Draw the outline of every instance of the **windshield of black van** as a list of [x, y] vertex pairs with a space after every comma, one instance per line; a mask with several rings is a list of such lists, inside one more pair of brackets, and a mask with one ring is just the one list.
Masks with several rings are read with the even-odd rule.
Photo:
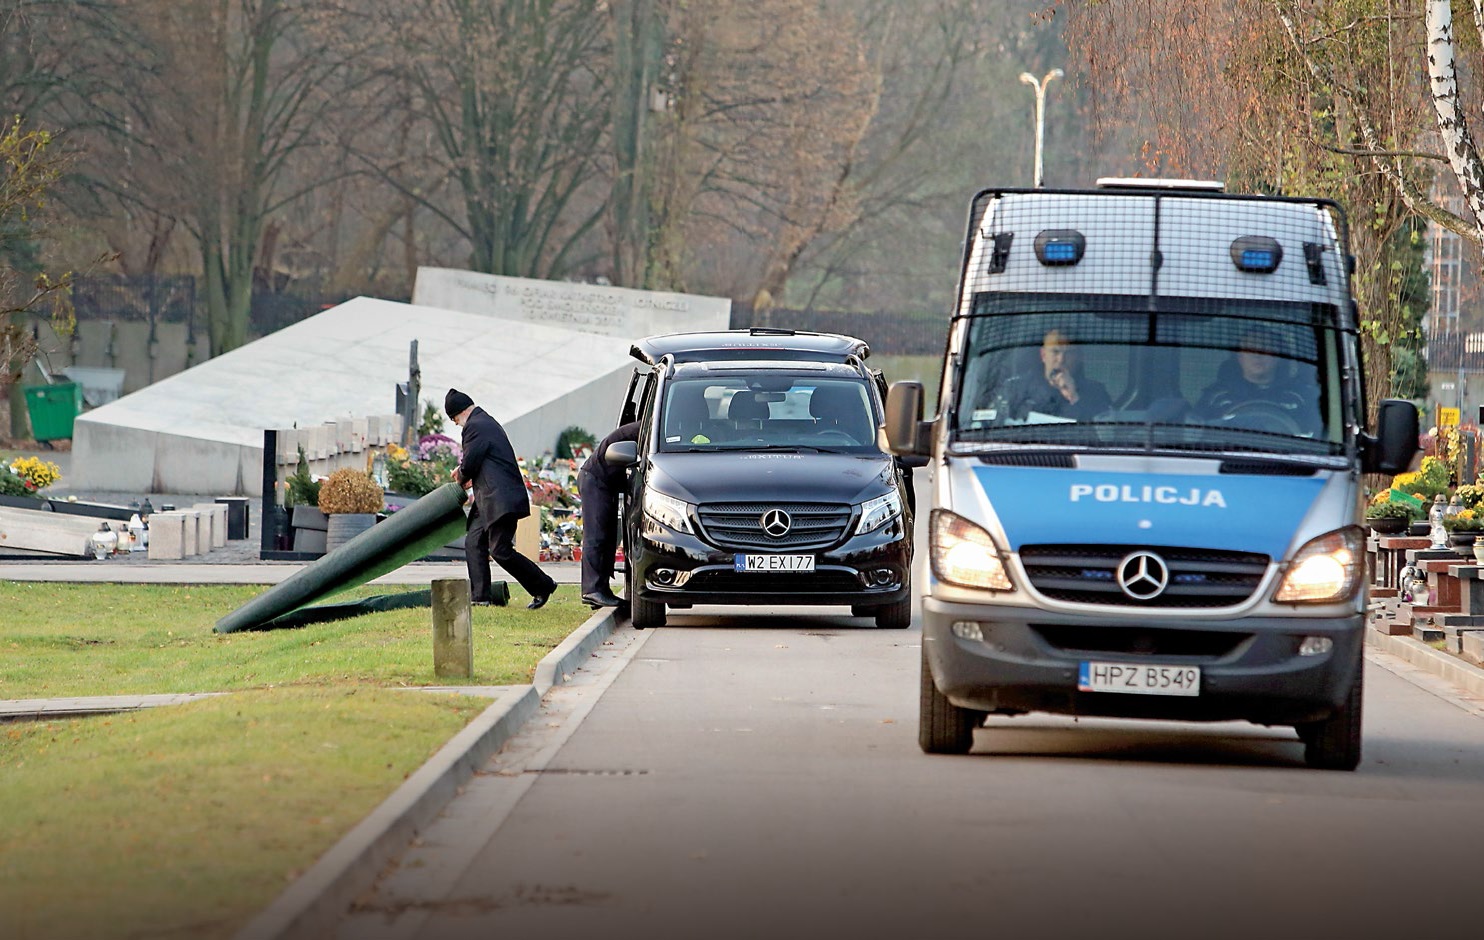
[[860, 454], [877, 453], [876, 424], [866, 382], [857, 379], [781, 374], [734, 374], [729, 376], [674, 380], [666, 386], [660, 418], [660, 452], [762, 450]]
[[985, 294], [977, 297], [963, 355], [953, 431], [957, 441], [1204, 451], [1241, 451], [1301, 455], [1331, 455], [1343, 452], [1340, 346], [1333, 308], [1323, 304], [1159, 298], [1159, 311], [1149, 311], [1146, 296]]

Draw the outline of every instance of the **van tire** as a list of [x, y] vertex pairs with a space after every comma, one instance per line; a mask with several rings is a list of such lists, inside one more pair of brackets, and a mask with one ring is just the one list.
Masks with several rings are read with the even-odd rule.
[[922, 751], [929, 754], [967, 754], [972, 747], [974, 730], [983, 722], [986, 713], [957, 707], [936, 689], [925, 651], [921, 663], [919, 729], [919, 744]]
[[874, 608], [873, 614], [877, 628], [882, 629], [905, 629], [910, 626], [912, 616], [911, 597], [910, 593], [899, 601], [891, 604]]
[[666, 621], [666, 609], [663, 602], [648, 600], [636, 592], [632, 597], [631, 606], [631, 624], [636, 629], [643, 629], [663, 627]]
[[1309, 767], [1317, 769], [1353, 771], [1360, 763], [1362, 747], [1362, 712], [1363, 684], [1360, 664], [1358, 664], [1355, 678], [1343, 706], [1327, 720], [1297, 725], [1296, 729], [1305, 746], [1304, 759]]

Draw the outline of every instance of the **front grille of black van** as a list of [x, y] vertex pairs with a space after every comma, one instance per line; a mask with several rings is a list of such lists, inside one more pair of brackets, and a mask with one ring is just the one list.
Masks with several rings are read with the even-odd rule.
[[862, 583], [853, 573], [846, 571], [786, 572], [741, 572], [722, 570], [698, 571], [686, 584], [683, 591], [694, 593], [727, 593], [796, 596], [808, 594], [843, 593], [856, 593], [862, 590]]
[[[1266, 573], [1271, 559], [1263, 554], [1166, 547], [1079, 545], [1033, 545], [1020, 548], [1020, 560], [1033, 587], [1048, 598], [1070, 602], [1146, 608], [1218, 608], [1241, 604], [1251, 597]], [[1118, 585], [1117, 570], [1124, 558], [1134, 551], [1148, 551], [1162, 558], [1169, 570], [1168, 586], [1159, 595], [1146, 600], [1130, 596]]]
[[[700, 504], [698, 514], [703, 536], [720, 548], [747, 551], [759, 550], [772, 552], [820, 550], [835, 545], [844, 539], [853, 514], [853, 508], [847, 504], [805, 503], [791, 502], [721, 503]], [[771, 510], [782, 510], [789, 518], [789, 531], [777, 538], [763, 530], [763, 516]]]

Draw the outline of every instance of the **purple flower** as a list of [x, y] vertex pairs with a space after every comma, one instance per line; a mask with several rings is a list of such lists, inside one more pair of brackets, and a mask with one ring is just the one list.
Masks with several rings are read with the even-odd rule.
[[417, 453], [420, 460], [442, 459], [457, 462], [461, 457], [461, 448], [460, 443], [445, 435], [439, 434], [433, 434], [422, 437], [419, 441]]

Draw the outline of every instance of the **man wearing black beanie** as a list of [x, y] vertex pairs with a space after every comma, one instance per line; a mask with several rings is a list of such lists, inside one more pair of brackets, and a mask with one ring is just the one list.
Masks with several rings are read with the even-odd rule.
[[501, 425], [464, 393], [451, 388], [445, 398], [445, 412], [462, 430], [462, 457], [454, 475], [460, 485], [473, 485], [474, 506], [468, 518], [465, 551], [473, 602], [480, 604], [492, 603], [490, 556], [533, 597], [527, 609], [542, 608], [556, 588], [556, 582], [529, 559], [515, 550], [514, 539], [518, 520], [531, 514], [529, 499], [515, 453]]

